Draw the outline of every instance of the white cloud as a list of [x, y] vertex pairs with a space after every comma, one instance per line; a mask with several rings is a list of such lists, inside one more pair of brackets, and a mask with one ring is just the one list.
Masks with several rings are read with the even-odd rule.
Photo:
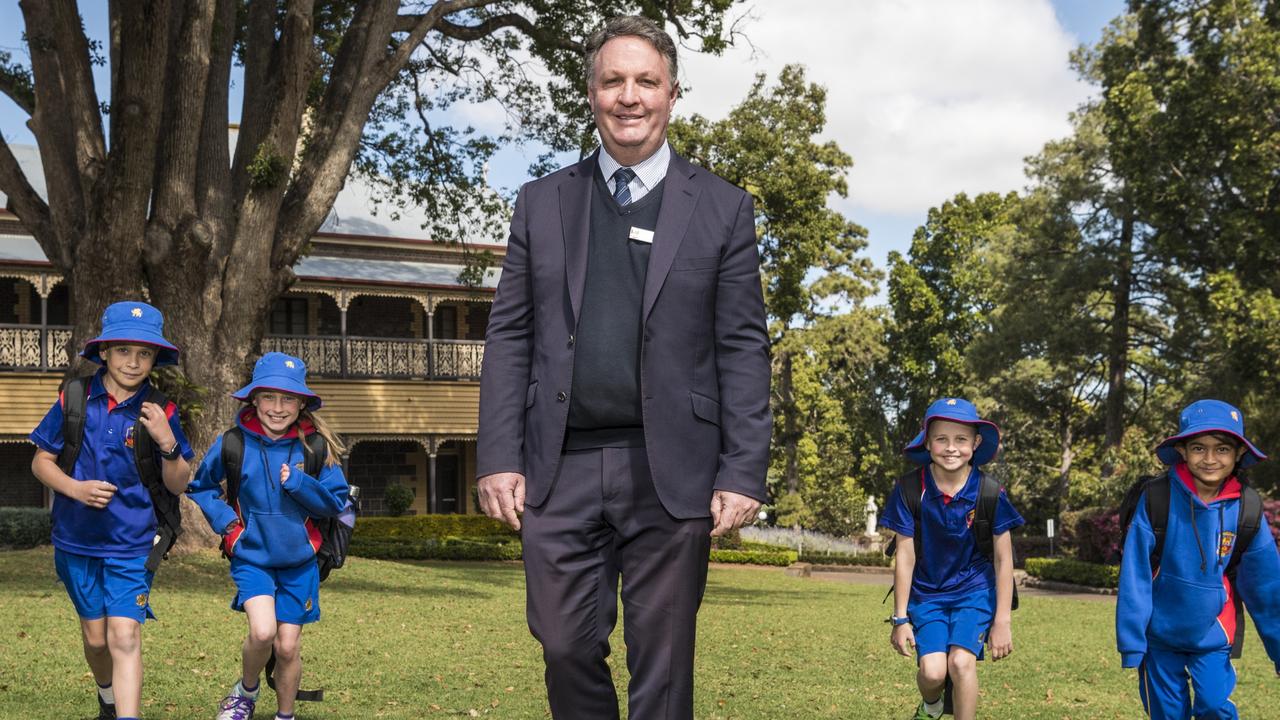
[[828, 136], [854, 157], [855, 166], [849, 177], [851, 204], [875, 213], [920, 213], [959, 192], [1006, 191], [1023, 187], [1022, 160], [1050, 140], [1068, 133], [1067, 114], [1090, 93], [1067, 66], [1067, 56], [1077, 41], [1059, 25], [1049, 0], [755, 0], [752, 21], [743, 28], [757, 52], [744, 44], [719, 57], [683, 53], [681, 76], [689, 91], [677, 106], [678, 114], [698, 113], [717, 120], [744, 97], [756, 72], [766, 72], [772, 80], [785, 63], [805, 64], [809, 79], [828, 89]]

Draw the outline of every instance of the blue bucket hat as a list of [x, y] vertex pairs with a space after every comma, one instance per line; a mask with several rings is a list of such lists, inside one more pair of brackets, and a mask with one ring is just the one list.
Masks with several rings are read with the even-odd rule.
[[82, 357], [99, 364], [104, 364], [100, 351], [101, 343], [121, 343], [149, 345], [157, 348], [155, 366], [177, 365], [180, 350], [163, 337], [163, 315], [158, 309], [142, 301], [126, 301], [112, 304], [104, 310], [101, 321], [102, 330], [99, 336], [88, 341], [80, 353]]
[[301, 359], [282, 353], [273, 351], [265, 354], [255, 363], [251, 382], [231, 395], [242, 402], [249, 402], [254, 392], [261, 390], [273, 390], [307, 398], [306, 410], [315, 410], [320, 408], [322, 404], [321, 398], [309, 389], [305, 382], [306, 374], [306, 365]]
[[974, 466], [981, 466], [992, 460], [998, 451], [1000, 438], [998, 427], [993, 423], [979, 417], [976, 407], [969, 401], [959, 398], [943, 398], [932, 403], [928, 408], [920, 431], [904, 449], [904, 454], [912, 463], [922, 466], [932, 462], [927, 448], [926, 433], [930, 423], [935, 420], [944, 420], [977, 426], [981, 442], [975, 450], [971, 461]]
[[1267, 459], [1266, 455], [1257, 449], [1244, 435], [1243, 415], [1237, 408], [1223, 401], [1211, 399], [1197, 400], [1186, 407], [1180, 414], [1178, 433], [1168, 438], [1156, 448], [1156, 453], [1161, 462], [1167, 465], [1172, 465], [1180, 461], [1181, 457], [1174, 446], [1179, 442], [1195, 436], [1207, 433], [1223, 433], [1234, 437], [1242, 443], [1246, 451], [1239, 461], [1239, 467], [1247, 467], [1259, 461]]

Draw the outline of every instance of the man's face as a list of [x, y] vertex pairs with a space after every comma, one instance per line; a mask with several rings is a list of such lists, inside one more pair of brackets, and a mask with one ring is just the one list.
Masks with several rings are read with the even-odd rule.
[[1202, 484], [1209, 487], [1218, 487], [1230, 477], [1238, 461], [1245, 451], [1244, 447], [1227, 438], [1212, 434], [1196, 436], [1177, 444], [1175, 448], [1186, 463], [1192, 475]]
[[665, 59], [648, 41], [635, 36], [621, 36], [608, 40], [597, 54], [587, 94], [603, 144], [610, 155], [622, 165], [633, 165], [651, 156], [664, 142], [667, 125], [678, 94]]

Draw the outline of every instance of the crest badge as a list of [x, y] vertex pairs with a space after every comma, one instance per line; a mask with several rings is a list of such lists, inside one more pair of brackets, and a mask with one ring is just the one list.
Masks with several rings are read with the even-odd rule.
[[143, 607], [147, 605], [148, 595], [145, 593], [141, 593], [136, 596], [135, 602], [138, 607]]
[[305, 611], [310, 612], [313, 607], [313, 602], [311, 598], [307, 598], [305, 605]]
[[966, 516], [966, 527], [971, 529], [975, 516], [976, 509], [971, 509]]
[[1231, 411], [1230, 415], [1231, 415], [1233, 421], [1239, 421], [1239, 416], [1237, 412], [1235, 411]]
[[1227, 531], [1223, 531], [1221, 535], [1218, 552], [1220, 558], [1226, 558], [1231, 552], [1233, 548], [1235, 536], [1235, 533]]
[[955, 406], [957, 403], [956, 399], [948, 399], [945, 403], [949, 406]]
[[285, 367], [290, 368], [288, 369], [293, 369], [296, 367], [294, 362], [291, 360], [286, 360], [284, 363]]
[[131, 310], [131, 315], [136, 318], [140, 318], [143, 316], [143, 312], [141, 308], [136, 307]]
[[305, 466], [304, 462], [298, 462], [293, 466], [300, 472], [305, 472]]

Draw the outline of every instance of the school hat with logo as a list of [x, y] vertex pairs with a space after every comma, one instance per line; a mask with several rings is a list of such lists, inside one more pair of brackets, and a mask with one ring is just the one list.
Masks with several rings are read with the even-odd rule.
[[925, 465], [931, 461], [927, 447], [926, 434], [930, 423], [935, 420], [944, 420], [973, 425], [977, 428], [981, 441], [975, 450], [971, 461], [974, 466], [982, 466], [994, 458], [999, 448], [1000, 436], [998, 427], [993, 423], [979, 417], [976, 407], [969, 401], [959, 398], [943, 398], [932, 403], [928, 408], [920, 431], [904, 449], [904, 455], [915, 465]]
[[1245, 437], [1243, 415], [1237, 408], [1223, 401], [1211, 399], [1203, 399], [1192, 403], [1182, 410], [1180, 416], [1178, 433], [1164, 440], [1156, 449], [1157, 457], [1166, 465], [1176, 464], [1181, 458], [1174, 446], [1179, 442], [1204, 433], [1223, 433], [1236, 438], [1246, 448], [1246, 452], [1239, 461], [1239, 467], [1247, 467], [1268, 457]]
[[300, 396], [307, 399], [306, 406], [307, 410], [315, 410], [320, 408], [322, 404], [321, 398], [309, 389], [306, 383], [306, 365], [301, 359], [275, 351], [264, 354], [255, 364], [251, 382], [231, 395], [242, 402], [249, 402], [254, 392], [261, 390], [272, 390]]
[[154, 346], [157, 350], [155, 366], [177, 365], [180, 350], [163, 337], [163, 316], [158, 309], [142, 301], [126, 301], [112, 304], [104, 310], [101, 321], [102, 329], [100, 334], [86, 343], [79, 355], [98, 364], [104, 364], [100, 351], [101, 343], [122, 343]]

